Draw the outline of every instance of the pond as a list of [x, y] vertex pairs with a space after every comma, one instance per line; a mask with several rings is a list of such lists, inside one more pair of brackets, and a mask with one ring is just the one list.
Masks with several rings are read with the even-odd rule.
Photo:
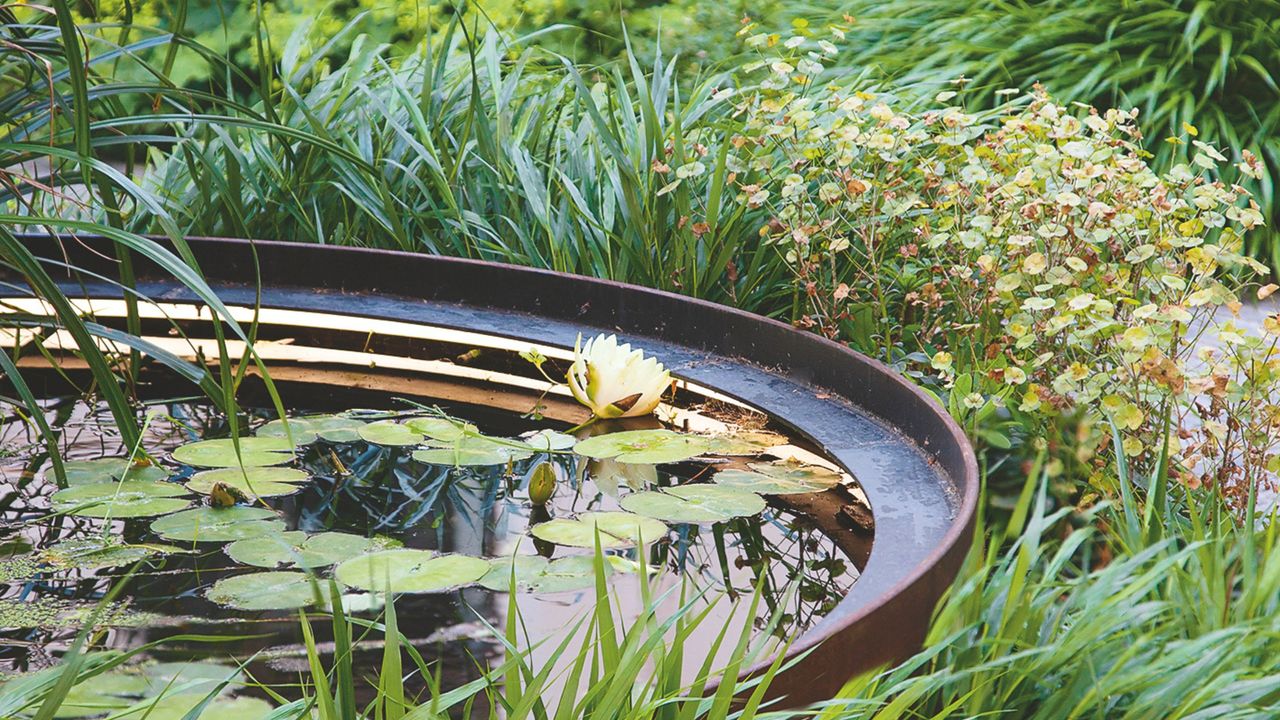
[[[138, 411], [143, 447], [122, 447], [106, 410], [73, 394], [48, 396], [46, 411], [67, 460], [66, 487], [60, 488], [39, 438], [12, 406], [5, 406], [0, 583], [0, 659], [6, 672], [37, 671], [50, 665], [117, 583], [123, 590], [100, 619], [105, 649], [147, 648], [144, 669], [119, 681], [129, 687], [105, 703], [127, 704], [178, 676], [199, 690], [199, 679], [246, 662], [242, 674], [289, 697], [307, 661], [298, 612], [321, 613], [330, 601], [330, 578], [352, 617], [377, 619], [389, 593], [395, 595], [400, 629], [437, 669], [444, 688], [460, 686], [501, 661], [506, 652], [499, 634], [514, 606], [524, 644], [537, 660], [551, 658], [551, 648], [595, 603], [597, 572], [605, 576], [609, 599], [626, 619], [641, 614], [643, 584], [671, 611], [690, 600], [711, 613], [692, 640], [708, 648], [720, 632], [750, 627], [760, 645], [778, 648], [816, 624], [852, 587], [869, 552], [872, 523], [856, 481], [820, 450], [756, 409], [684, 382], [654, 417], [591, 422], [530, 378], [518, 348], [486, 342], [484, 372], [468, 362], [471, 350], [454, 337], [426, 383], [410, 386], [389, 379], [389, 361], [291, 342], [273, 347], [273, 374], [289, 406], [287, 424], [269, 409], [262, 383], [251, 373], [244, 382], [236, 443], [228, 417], [207, 404], [172, 393], [175, 383], [148, 381]], [[241, 720], [266, 709], [260, 689], [238, 688]], [[821, 495], [837, 495], [846, 512], [819, 517], [810, 510]], [[357, 668], [376, 668], [382, 650], [370, 643], [356, 659]], [[76, 714], [87, 717], [105, 712], [97, 694]], [[325, 622], [313, 622], [322, 649], [330, 640]], [[353, 381], [356, 361], [368, 370]]]

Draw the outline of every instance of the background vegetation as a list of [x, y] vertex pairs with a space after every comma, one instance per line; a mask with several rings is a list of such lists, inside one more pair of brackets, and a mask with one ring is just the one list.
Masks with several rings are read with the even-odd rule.
[[[1270, 258], [1270, 236], [1260, 229], [1272, 191], [1275, 42], [1269, 3], [990, 4], [848, 5], [852, 17], [767, 15], [758, 25], [740, 25], [734, 6], [708, 8], [707, 36], [675, 29], [659, 53], [656, 25], [684, 3], [639, 7], [627, 16], [636, 43], [627, 51], [615, 19], [584, 3], [577, 16], [607, 33], [536, 32], [559, 7], [529, 6], [505, 19], [442, 11], [437, 19], [337, 3], [309, 27], [283, 2], [221, 14], [214, 5], [113, 7], [77, 23], [62, 0], [52, 9], [6, 10], [0, 71], [1, 258], [56, 308], [48, 317], [17, 319], [75, 331], [123, 429], [138, 421], [127, 391], [134, 356], [94, 352], [92, 318], [81, 318], [23, 252], [13, 235], [27, 226], [107, 233], [130, 252], [162, 259], [197, 292], [200, 272], [181, 251], [183, 234], [224, 234], [458, 254], [616, 278], [736, 304], [810, 328], [885, 359], [937, 393], [980, 446], [987, 483], [982, 531], [921, 655], [901, 666], [854, 680], [841, 697], [808, 712], [833, 717], [976, 717], [1016, 710], [1023, 717], [1254, 717], [1278, 712], [1276, 528], [1257, 518], [1256, 489], [1274, 481], [1278, 321], [1258, 333], [1210, 320], [1241, 294], [1266, 295], [1242, 249]], [[642, 703], [542, 709], [549, 716], [676, 717], [663, 701], [684, 692], [668, 683], [636, 690]], [[234, 403], [230, 357], [184, 370], [218, 402]], [[352, 668], [315, 666], [311, 702], [337, 708]], [[470, 692], [538, 712], [492, 684]], [[1056, 95], [995, 92], [1041, 79]], [[675, 653], [637, 630], [633, 652]], [[1216, 337], [1220, 353], [1202, 354], [1194, 342], [1202, 332]], [[45, 681], [27, 702], [57, 698], [57, 686]], [[615, 665], [602, 686], [618, 692], [625, 671]], [[7, 356], [3, 369], [20, 396], [21, 382]], [[1106, 110], [1111, 104], [1142, 109], [1137, 118]], [[680, 716], [719, 713], [690, 703]], [[584, 656], [609, 637], [584, 638]], [[142, 235], [168, 235], [175, 251]]]

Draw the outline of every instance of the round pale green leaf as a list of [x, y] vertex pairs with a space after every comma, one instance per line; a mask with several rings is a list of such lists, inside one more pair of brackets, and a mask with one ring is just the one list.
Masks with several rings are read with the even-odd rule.
[[396, 447], [417, 445], [424, 440], [424, 436], [406, 426], [390, 420], [384, 420], [363, 425], [357, 431], [360, 437], [367, 442], [384, 446]]
[[776, 494], [797, 494], [822, 492], [838, 485], [842, 478], [841, 474], [824, 467], [798, 464], [770, 464], [759, 463], [749, 465], [753, 469], [749, 471], [734, 469], [722, 470], [714, 475], [712, 479], [717, 485], [765, 495]]
[[222, 439], [199, 441], [178, 447], [172, 453], [173, 460], [194, 467], [225, 468], [267, 466], [280, 464], [293, 460], [293, 447], [286, 438], [270, 437], [246, 437], [239, 440], [239, 456], [231, 439]]
[[56, 511], [69, 512], [73, 515], [100, 518], [125, 518], [152, 517], [182, 510], [190, 504], [188, 500], [178, 498], [186, 493], [185, 489], [174, 483], [143, 481], [123, 481], [98, 483], [71, 487], [54, 493], [51, 500]]
[[239, 540], [226, 547], [227, 554], [238, 562], [259, 567], [272, 568], [283, 566], [293, 566], [305, 569], [325, 567], [359, 555], [377, 546], [376, 541], [357, 535], [338, 532], [325, 532], [309, 536], [299, 530]]
[[224, 508], [200, 507], [169, 515], [152, 522], [150, 530], [172, 541], [195, 542], [227, 542], [281, 531], [284, 526], [272, 511], [265, 508], [252, 506], [235, 506]]
[[158, 544], [124, 544], [115, 538], [103, 539], [101, 535], [79, 539], [66, 540], [51, 546], [41, 552], [40, 557], [44, 562], [64, 568], [74, 568], [86, 570], [130, 565], [148, 557], [180, 551], [176, 546]]
[[[169, 475], [169, 471], [163, 467], [147, 464], [134, 464], [127, 458], [112, 457], [87, 460], [64, 461], [64, 469], [68, 485], [73, 486], [120, 480], [151, 481], [165, 480]], [[51, 469], [48, 476], [53, 477]]]
[[291, 609], [305, 607], [317, 601], [316, 591], [311, 579], [306, 573], [290, 571], [271, 571], [237, 575], [217, 581], [205, 594], [208, 599], [219, 604], [246, 611]]
[[708, 452], [708, 443], [705, 437], [677, 433], [667, 429], [652, 429], [617, 432], [593, 437], [578, 442], [573, 449], [576, 453], [595, 458], [614, 458], [620, 462], [657, 464], [683, 461]]
[[[529, 587], [535, 592], [547, 593], [575, 591], [591, 588], [595, 583], [596, 560], [594, 555], [580, 555], [561, 558], [550, 563], [543, 573], [532, 580]], [[633, 565], [623, 558], [610, 555], [605, 557], [603, 569], [607, 578], [617, 572], [631, 572]]]
[[545, 558], [537, 555], [519, 555], [503, 558], [496, 558], [489, 561], [491, 567], [477, 583], [483, 587], [498, 592], [506, 592], [510, 590], [514, 567], [514, 579], [518, 588], [527, 588], [534, 584], [547, 568], [550, 562]]
[[423, 463], [456, 466], [480, 466], [503, 465], [509, 462], [525, 459], [533, 456], [533, 449], [521, 442], [478, 436], [467, 436], [451, 443], [443, 443], [434, 439], [427, 441], [436, 446], [414, 451], [413, 459]]
[[237, 562], [246, 565], [270, 569], [292, 564], [300, 551], [300, 546], [306, 540], [307, 534], [301, 531], [284, 531], [236, 540], [224, 548], [227, 555]]
[[162, 692], [166, 695], [197, 694], [202, 698], [225, 683], [225, 691], [242, 685], [243, 674], [235, 668], [209, 662], [179, 661], [158, 663], [143, 666], [143, 671], [148, 680], [151, 694], [158, 694]]
[[623, 498], [620, 503], [624, 509], [642, 515], [676, 523], [693, 523], [697, 524], [723, 522], [734, 518], [754, 515], [763, 511], [766, 505], [762, 497], [756, 494], [724, 486], [699, 484], [669, 488], [662, 491], [651, 491], [632, 494]]
[[142, 674], [119, 671], [110, 671], [80, 681], [69, 689], [54, 715], [55, 718], [78, 718], [99, 716], [128, 707], [145, 694], [148, 689], [147, 679]]
[[547, 429], [543, 429], [523, 437], [522, 441], [538, 452], [550, 452], [571, 450], [578, 441], [575, 436]]
[[308, 444], [325, 435], [344, 432], [353, 433], [364, 425], [363, 421], [340, 415], [318, 415], [293, 418], [288, 419], [288, 431], [284, 421], [279, 419], [273, 420], [258, 428], [255, 434], [259, 437], [287, 437], [287, 433], [292, 433], [293, 442], [297, 445]]
[[333, 429], [320, 430], [317, 434], [319, 438], [329, 443], [336, 444], [352, 443], [360, 440], [361, 438], [357, 429], [353, 428], [337, 428]]
[[716, 455], [729, 456], [737, 456], [758, 455], [771, 448], [786, 444], [787, 439], [779, 435], [764, 431], [740, 431], [733, 433], [705, 436], [704, 439], [708, 446], [707, 453]]
[[434, 556], [429, 550], [395, 549], [363, 555], [343, 562], [335, 568], [334, 577], [340, 582], [351, 587], [377, 592], [418, 593], [440, 592], [475, 582], [490, 569], [489, 563], [483, 559], [460, 555]]
[[[271, 715], [273, 711], [272, 706], [264, 700], [252, 697], [241, 697], [229, 698], [223, 697], [209, 703], [199, 714], [199, 720], [263, 720]], [[204, 700], [204, 696], [191, 694], [170, 695], [166, 694], [155, 700], [147, 700], [137, 703], [138, 710], [126, 717], [150, 720], [185, 720], [191, 712]]]
[[595, 548], [598, 529], [600, 547], [609, 548], [633, 546], [642, 540], [646, 543], [652, 543], [666, 535], [668, 529], [662, 521], [628, 512], [588, 512], [580, 514], [574, 519], [559, 518], [534, 525], [530, 531], [535, 537], [558, 545], [588, 548]]
[[310, 475], [300, 469], [281, 467], [252, 467], [244, 468], [232, 467], [204, 471], [194, 474], [185, 485], [193, 492], [209, 495], [216, 482], [235, 488], [249, 497], [271, 497], [288, 495], [301, 490], [299, 483], [303, 483], [310, 479]]
[[447, 443], [452, 443], [468, 435], [477, 433], [478, 429], [472, 424], [441, 417], [418, 417], [407, 420], [405, 424], [411, 430], [431, 439]]

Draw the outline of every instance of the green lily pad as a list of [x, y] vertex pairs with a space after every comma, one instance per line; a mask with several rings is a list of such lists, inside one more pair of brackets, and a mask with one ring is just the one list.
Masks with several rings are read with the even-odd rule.
[[183, 511], [160, 518], [151, 524], [152, 531], [171, 541], [190, 542], [228, 542], [282, 531], [284, 525], [270, 509], [251, 506], [234, 506], [225, 508], [201, 507]]
[[548, 429], [544, 429], [522, 437], [520, 440], [538, 452], [547, 452], [566, 451], [572, 449], [578, 441], [575, 436]]
[[285, 438], [291, 432], [294, 444], [301, 446], [313, 442], [319, 437], [323, 437], [328, 434], [347, 433], [355, 434], [366, 423], [356, 419], [340, 415], [315, 415], [288, 419], [288, 431], [284, 422], [279, 419], [273, 420], [258, 428], [255, 434], [258, 437], [272, 437]]
[[692, 458], [708, 452], [708, 441], [703, 436], [687, 435], [664, 429], [653, 429], [617, 432], [593, 437], [578, 442], [573, 449], [575, 453], [595, 458], [614, 458], [620, 462], [656, 464], [676, 462]]
[[705, 436], [704, 439], [708, 446], [707, 453], [724, 456], [745, 456], [758, 455], [771, 448], [788, 443], [785, 437], [767, 431], [740, 431], [733, 433]]
[[[128, 458], [111, 457], [89, 460], [67, 461], [63, 463], [68, 486], [73, 486], [121, 480], [156, 481], [167, 479], [170, 474], [168, 470], [159, 466], [147, 464], [132, 464]], [[53, 477], [51, 468], [48, 477]]]
[[670, 522], [699, 524], [722, 522], [738, 517], [752, 516], [764, 510], [766, 505], [762, 497], [756, 494], [724, 486], [699, 484], [668, 488], [663, 491], [649, 491], [631, 494], [623, 498], [620, 503], [625, 510]]
[[72, 487], [54, 493], [51, 498], [54, 510], [79, 516], [99, 518], [128, 518], [151, 517], [173, 513], [190, 505], [189, 500], [177, 498], [186, 494], [185, 489], [174, 483], [146, 481], [122, 481], [97, 483]]
[[239, 440], [239, 457], [231, 439], [205, 440], [187, 444], [174, 449], [172, 456], [175, 461], [194, 467], [221, 468], [250, 467], [278, 465], [292, 460], [294, 448], [286, 438], [272, 437], [244, 437]]
[[300, 490], [299, 483], [304, 483], [310, 479], [310, 475], [304, 471], [294, 468], [267, 466], [269, 467], [223, 468], [203, 471], [195, 474], [186, 482], [186, 487], [195, 492], [208, 495], [217, 482], [234, 488], [250, 497], [274, 497], [292, 494]]
[[363, 425], [357, 431], [360, 437], [367, 442], [378, 445], [394, 447], [412, 446], [420, 443], [424, 440], [424, 436], [406, 426], [390, 420], [384, 420]]
[[41, 561], [62, 568], [73, 568], [87, 570], [130, 565], [152, 556], [182, 551], [175, 546], [160, 544], [124, 544], [113, 538], [105, 540], [99, 535], [89, 538], [66, 540], [44, 549], [40, 554]]
[[411, 430], [434, 440], [447, 443], [451, 443], [478, 432], [477, 427], [471, 424], [440, 417], [416, 417], [406, 421], [405, 425]]
[[323, 440], [329, 443], [336, 444], [353, 443], [362, 440], [357, 429], [340, 428], [336, 429], [321, 430], [318, 434], [319, 439]]
[[461, 555], [434, 555], [430, 551], [409, 549], [393, 549], [369, 554], [346, 560], [335, 568], [334, 577], [340, 582], [351, 587], [376, 592], [417, 593], [441, 592], [478, 581], [490, 568], [489, 563], [483, 559]]
[[723, 470], [715, 474], [712, 479], [717, 485], [765, 495], [776, 494], [797, 494], [822, 492], [838, 485], [843, 478], [841, 474], [825, 467], [795, 463], [752, 463], [749, 471], [734, 469]]
[[538, 555], [517, 555], [489, 560], [490, 568], [479, 580], [477, 584], [487, 589], [497, 592], [506, 592], [510, 590], [513, 573], [517, 588], [528, 588], [544, 573], [550, 563], [546, 558]]
[[532, 536], [558, 545], [575, 547], [594, 548], [598, 529], [600, 548], [610, 548], [634, 546], [642, 540], [651, 544], [667, 534], [668, 528], [662, 521], [630, 513], [631, 512], [615, 512], [584, 512], [573, 519], [559, 518], [534, 525], [531, 530]]
[[202, 698], [225, 683], [223, 693], [242, 685], [243, 674], [235, 668], [215, 663], [179, 661], [150, 664], [142, 667], [150, 688], [149, 694], [154, 695], [162, 692], [166, 695], [197, 694]]
[[[546, 593], [577, 591], [593, 587], [595, 583], [595, 557], [591, 555], [580, 555], [561, 558], [550, 563], [543, 573], [530, 582], [530, 589], [535, 592]], [[604, 572], [607, 577], [619, 572], [628, 572], [631, 566], [624, 559], [613, 556], [605, 556]]]
[[129, 707], [148, 691], [148, 681], [142, 674], [119, 671], [109, 671], [85, 679], [72, 686], [54, 714], [54, 718], [82, 718], [99, 716]]
[[208, 599], [221, 605], [248, 611], [293, 609], [313, 605], [318, 599], [311, 577], [302, 572], [288, 571], [270, 571], [237, 575], [219, 580], [205, 593]]
[[232, 543], [226, 549], [227, 554], [239, 563], [266, 568], [293, 566], [305, 569], [326, 567], [359, 555], [379, 546], [377, 542], [359, 535], [337, 532], [325, 532], [309, 536], [299, 530], [238, 540]]
[[533, 454], [533, 449], [517, 441], [500, 440], [481, 436], [468, 436], [448, 445], [416, 450], [411, 457], [422, 463], [456, 466], [481, 466], [504, 465], [510, 462], [530, 458]]
[[[200, 720], [262, 720], [272, 714], [273, 708], [267, 701], [252, 697], [223, 697], [205, 706], [198, 716]], [[136, 711], [131, 711], [129, 718], [146, 718], [146, 720], [183, 720], [204, 700], [204, 696], [191, 694], [170, 695], [166, 694], [157, 699], [141, 701], [135, 705]]]

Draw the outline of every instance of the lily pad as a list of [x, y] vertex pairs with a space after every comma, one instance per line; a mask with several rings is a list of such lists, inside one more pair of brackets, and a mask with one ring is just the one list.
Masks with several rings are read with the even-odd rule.
[[498, 592], [505, 592], [510, 590], [514, 567], [514, 579], [518, 588], [526, 588], [532, 585], [546, 570], [550, 563], [546, 558], [538, 555], [516, 555], [489, 560], [490, 568], [479, 580], [478, 584], [487, 589]]
[[683, 461], [708, 452], [709, 443], [705, 437], [678, 433], [664, 429], [651, 429], [616, 432], [589, 438], [578, 442], [574, 448], [575, 453], [595, 458], [613, 458], [620, 462], [658, 464]]
[[232, 543], [226, 549], [227, 554], [239, 563], [266, 568], [293, 566], [306, 569], [326, 567], [359, 555], [377, 546], [377, 542], [359, 535], [337, 532], [325, 532], [309, 536], [299, 530], [238, 540]]
[[676, 523], [706, 524], [726, 521], [738, 517], [752, 516], [764, 510], [766, 505], [762, 497], [753, 493], [725, 486], [700, 484], [668, 488], [662, 491], [650, 491], [631, 494], [623, 498], [620, 503], [624, 509], [642, 515]]
[[182, 551], [175, 546], [160, 544], [124, 544], [113, 538], [104, 540], [100, 535], [88, 538], [66, 540], [44, 549], [40, 554], [40, 559], [49, 564], [62, 568], [73, 568], [87, 570], [130, 565], [152, 556]]
[[[273, 708], [267, 701], [252, 697], [236, 697], [232, 698], [220, 698], [206, 706], [198, 716], [200, 720], [263, 720], [273, 714]], [[204, 696], [188, 695], [165, 695], [155, 700], [146, 700], [137, 704], [137, 711], [127, 717], [151, 720], [184, 720], [204, 700]]]
[[367, 442], [383, 446], [398, 447], [417, 445], [424, 440], [424, 436], [406, 426], [390, 420], [384, 420], [363, 425], [357, 431], [360, 437]]
[[521, 437], [521, 441], [528, 445], [538, 452], [547, 452], [566, 451], [572, 449], [578, 441], [575, 436], [548, 429], [544, 429]]
[[187, 444], [174, 449], [172, 456], [175, 461], [194, 467], [225, 468], [268, 466], [282, 464], [293, 459], [294, 446], [285, 438], [273, 437], [245, 437], [239, 439], [239, 456], [231, 439], [205, 440]]
[[822, 492], [838, 485], [842, 479], [842, 474], [825, 467], [795, 463], [776, 464], [752, 463], [749, 471], [734, 469], [723, 470], [715, 474], [712, 479], [717, 485], [765, 495], [776, 494], [797, 494]]
[[279, 610], [305, 607], [314, 604], [318, 599], [312, 578], [305, 573], [293, 571], [269, 571], [238, 575], [218, 580], [206, 593], [206, 597], [216, 603], [245, 611]]
[[530, 458], [533, 454], [533, 449], [517, 441], [500, 440], [481, 436], [467, 436], [447, 446], [422, 449], [413, 452], [413, 459], [424, 463], [457, 466], [482, 466], [503, 465], [509, 462]]
[[183, 511], [157, 519], [151, 523], [151, 530], [167, 540], [185, 542], [228, 542], [282, 531], [284, 525], [271, 510], [262, 507], [240, 506], [223, 508], [201, 507]]
[[84, 679], [71, 687], [55, 713], [55, 718], [72, 718], [95, 717], [126, 708], [133, 704], [139, 698], [145, 695], [148, 689], [147, 679], [142, 674], [119, 671], [109, 671], [104, 673]]
[[52, 495], [51, 500], [54, 510], [79, 516], [99, 518], [128, 518], [151, 517], [173, 513], [190, 505], [189, 500], [177, 498], [186, 494], [185, 489], [174, 483], [146, 481], [123, 481], [87, 484], [60, 490]]
[[[64, 462], [64, 469], [68, 485], [73, 486], [121, 480], [157, 481], [166, 479], [170, 474], [168, 470], [157, 465], [132, 463], [128, 458], [112, 457], [89, 460], [68, 461]], [[51, 469], [48, 477], [53, 477]]]
[[[577, 555], [558, 559], [550, 563], [544, 572], [530, 583], [530, 589], [536, 592], [547, 593], [577, 591], [593, 587], [595, 583], [595, 555]], [[603, 568], [606, 578], [616, 573], [630, 571], [631, 566], [625, 559], [614, 556], [606, 556]]]
[[431, 439], [447, 443], [451, 443], [478, 432], [477, 427], [472, 424], [441, 417], [416, 417], [406, 421], [405, 425], [411, 430]]
[[274, 497], [292, 494], [300, 489], [299, 484], [310, 480], [310, 475], [304, 471], [294, 468], [267, 466], [269, 467], [223, 468], [203, 471], [195, 474], [186, 482], [186, 487], [195, 492], [208, 495], [216, 483], [221, 483], [240, 491], [250, 497]]
[[627, 512], [583, 512], [575, 519], [559, 518], [534, 525], [531, 532], [534, 537], [562, 546], [594, 548], [598, 529], [600, 548], [628, 547], [635, 545], [642, 540], [647, 543], [654, 543], [668, 532], [667, 526], [661, 521]]
[[345, 432], [353, 434], [366, 424], [363, 421], [340, 415], [317, 415], [289, 418], [287, 432], [285, 422], [279, 419], [273, 420], [258, 428], [255, 434], [259, 437], [271, 437], [286, 438], [290, 432], [294, 443], [300, 446], [314, 442], [318, 438], [330, 434]]
[[376, 592], [421, 593], [441, 592], [475, 582], [488, 572], [490, 565], [483, 559], [461, 555], [435, 555], [429, 551], [409, 549], [394, 549], [364, 555], [344, 561], [335, 568], [334, 577], [340, 582], [351, 587]]
[[243, 674], [235, 668], [215, 663], [179, 661], [150, 664], [142, 667], [150, 687], [150, 694], [158, 694], [162, 692], [166, 695], [197, 694], [202, 698], [222, 685], [225, 692], [242, 685]]
[[716, 455], [729, 456], [745, 456], [758, 455], [771, 448], [786, 444], [788, 440], [784, 437], [767, 431], [739, 431], [732, 433], [704, 436], [708, 448], [707, 453]]

